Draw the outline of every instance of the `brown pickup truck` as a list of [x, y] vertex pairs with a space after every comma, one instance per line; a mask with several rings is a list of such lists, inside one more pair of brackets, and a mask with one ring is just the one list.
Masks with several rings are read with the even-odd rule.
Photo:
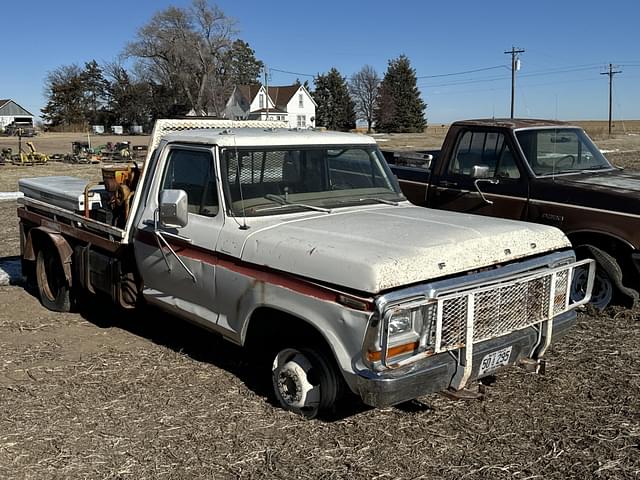
[[[461, 120], [451, 125], [441, 150], [410, 154], [385, 152], [385, 156], [397, 178], [406, 197], [415, 204], [427, 207], [542, 223], [558, 227], [564, 231], [572, 242], [578, 256], [595, 258], [599, 264], [591, 303], [602, 309], [614, 300], [623, 303], [634, 303], [638, 298], [640, 283], [640, 173], [628, 172], [611, 164], [581, 128], [557, 121], [522, 119]], [[577, 296], [587, 279], [578, 273], [574, 279], [573, 287]]]

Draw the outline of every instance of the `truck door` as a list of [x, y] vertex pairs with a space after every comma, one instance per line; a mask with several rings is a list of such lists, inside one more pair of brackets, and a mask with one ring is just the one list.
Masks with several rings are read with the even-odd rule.
[[[217, 241], [224, 222], [224, 216], [219, 211], [219, 193], [214, 157], [210, 148], [179, 145], [169, 145], [161, 156], [135, 236], [135, 258], [145, 286], [143, 292], [149, 302], [210, 327], [216, 324], [219, 313], [216, 300], [215, 281], [217, 258], [215, 251]], [[164, 228], [156, 221], [160, 191], [166, 189], [186, 191], [188, 200], [188, 224], [181, 228]]]
[[459, 131], [457, 140], [446, 165], [442, 165], [437, 174], [433, 175], [428, 200], [429, 207], [505, 218], [522, 219], [528, 199], [528, 181], [517, 160], [514, 147], [509, 138], [503, 133], [499, 131], [475, 130], [470, 128]]

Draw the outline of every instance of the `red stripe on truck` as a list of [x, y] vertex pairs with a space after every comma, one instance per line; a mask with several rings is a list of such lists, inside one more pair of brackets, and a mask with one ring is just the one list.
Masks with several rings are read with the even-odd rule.
[[[305, 295], [314, 297], [322, 300], [346, 304], [338, 297], [346, 297], [365, 307], [356, 309], [373, 311], [373, 303], [372, 299], [342, 293], [320, 285], [306, 279], [266, 267], [243, 262], [233, 257], [222, 255], [217, 252], [181, 241], [177, 238], [164, 238], [178, 255], [229, 270], [255, 279], [262, 282], [283, 287]], [[154, 233], [146, 230], [138, 230], [135, 237], [136, 241], [158, 248], [158, 244]], [[354, 308], [354, 302], [346, 302], [350, 308]]]

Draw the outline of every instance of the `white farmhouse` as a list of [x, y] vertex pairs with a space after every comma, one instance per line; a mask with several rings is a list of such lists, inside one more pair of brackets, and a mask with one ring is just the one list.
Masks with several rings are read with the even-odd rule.
[[288, 121], [289, 128], [315, 128], [315, 119], [316, 103], [306, 88], [302, 85], [280, 86], [269, 87], [267, 91], [263, 85], [241, 85], [235, 87], [226, 105], [225, 112], [225, 118], [240, 120], [250, 119]]
[[14, 101], [10, 99], [0, 99], [0, 131], [4, 130], [4, 127], [14, 122], [18, 124], [23, 124], [33, 126], [33, 115]]

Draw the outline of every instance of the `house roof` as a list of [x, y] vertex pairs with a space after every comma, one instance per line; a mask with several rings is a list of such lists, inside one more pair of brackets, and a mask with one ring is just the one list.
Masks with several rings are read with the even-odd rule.
[[244, 97], [249, 104], [251, 104], [261, 88], [261, 84], [255, 84], [251, 85], [240, 85], [236, 87], [243, 98]]
[[[34, 116], [30, 112], [25, 109], [11, 99], [0, 99], [0, 110], [7, 108], [9, 108], [9, 112], [4, 113], [9, 115], [28, 116]], [[14, 106], [12, 109], [10, 106], [12, 103]]]
[[288, 103], [298, 90], [300, 87], [297, 85], [291, 85], [289, 86], [270, 86], [268, 89], [268, 93], [270, 97], [273, 101], [276, 106], [280, 108], [285, 108]]

